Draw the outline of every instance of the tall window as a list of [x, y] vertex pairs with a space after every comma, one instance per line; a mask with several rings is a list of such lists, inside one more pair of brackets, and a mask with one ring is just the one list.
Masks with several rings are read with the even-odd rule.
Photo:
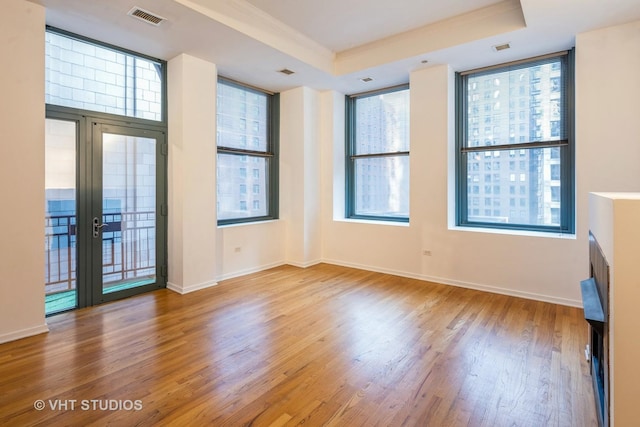
[[408, 84], [371, 93], [348, 96], [346, 107], [346, 125], [347, 129], [346, 146], [346, 179], [347, 183], [346, 200], [346, 217], [353, 218], [409, 222], [409, 91]]
[[[573, 51], [465, 73], [457, 74], [457, 225], [574, 233], [573, 72]], [[492, 209], [476, 210], [481, 201]]]
[[219, 225], [244, 222], [250, 222], [277, 218], [278, 212], [278, 158], [277, 153], [278, 143], [278, 95], [273, 95], [220, 77], [217, 87], [217, 216]]

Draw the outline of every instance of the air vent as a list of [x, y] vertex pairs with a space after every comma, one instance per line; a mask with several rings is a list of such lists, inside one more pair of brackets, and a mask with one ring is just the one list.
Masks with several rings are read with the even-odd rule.
[[509, 43], [505, 43], [503, 44], [492, 46], [493, 50], [497, 52], [508, 49], [511, 47]]
[[158, 15], [143, 9], [135, 6], [128, 13], [128, 15], [145, 22], [151, 24], [155, 26], [159, 26], [162, 22], [166, 20], [166, 19]]
[[367, 83], [373, 81], [373, 78], [369, 77], [363, 77], [365, 78], [360, 78], [360, 79], [362, 82]]
[[284, 74], [286, 75], [290, 75], [295, 73], [295, 72], [289, 69], [285, 68], [280, 70], [279, 71], [279, 72]]

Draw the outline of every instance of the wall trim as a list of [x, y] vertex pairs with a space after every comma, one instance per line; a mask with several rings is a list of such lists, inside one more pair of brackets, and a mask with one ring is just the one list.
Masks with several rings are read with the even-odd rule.
[[321, 258], [316, 260], [305, 262], [301, 262], [303, 263], [297, 262], [289, 261], [284, 264], [290, 265], [295, 267], [304, 268], [312, 267], [312, 266], [320, 264], [324, 262]]
[[381, 268], [372, 266], [355, 263], [344, 262], [336, 260], [326, 259], [321, 262], [335, 265], [382, 273], [388, 274], [446, 285], [470, 289], [516, 297], [566, 306], [582, 308], [582, 301], [569, 299], [541, 294], [519, 291], [493, 286], [457, 280], [412, 273], [397, 270]]
[[373, 266], [330, 259], [320, 259], [303, 263], [291, 262], [277, 262], [225, 274], [218, 278], [218, 282], [214, 282], [190, 286], [184, 289], [174, 284], [168, 283], [167, 288], [178, 293], [183, 294], [195, 291], [217, 285], [221, 281], [230, 279], [266, 270], [284, 265], [289, 265], [300, 268], [308, 268], [322, 263], [387, 274], [441, 284], [492, 293], [499, 294], [572, 307], [582, 308], [582, 301], [528, 292], [520, 291], [488, 285], [445, 278], [406, 272], [398, 270], [382, 268]]
[[224, 274], [218, 277], [218, 281], [222, 281], [246, 275], [263, 271], [268, 269], [290, 264], [290, 263], [284, 261], [276, 262], [259, 266]]
[[168, 282], [166, 288], [170, 290], [183, 295], [189, 293], [208, 288], [215, 286], [219, 283], [215, 281], [207, 282], [198, 284], [183, 286], [178, 285]]
[[37, 326], [16, 331], [11, 332], [6, 334], [0, 335], [0, 344], [21, 339], [40, 334], [49, 332], [49, 328], [45, 322], [44, 324]]

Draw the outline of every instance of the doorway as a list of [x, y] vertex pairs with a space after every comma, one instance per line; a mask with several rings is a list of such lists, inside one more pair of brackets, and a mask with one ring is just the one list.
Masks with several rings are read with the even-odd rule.
[[47, 315], [77, 308], [95, 305], [167, 286], [166, 257], [167, 249], [166, 226], [166, 184], [167, 154], [166, 133], [163, 127], [141, 121], [128, 121], [106, 115], [84, 115], [62, 107], [47, 107], [45, 153], [45, 283], [45, 306]]

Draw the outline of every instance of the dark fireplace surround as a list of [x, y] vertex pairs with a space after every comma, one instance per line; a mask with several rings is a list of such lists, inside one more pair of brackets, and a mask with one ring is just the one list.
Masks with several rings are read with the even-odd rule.
[[581, 288], [585, 319], [589, 324], [589, 343], [586, 351], [586, 355], [590, 363], [597, 414], [600, 426], [609, 427], [609, 309], [609, 265], [594, 235], [590, 231], [589, 239], [590, 278], [581, 282]]

